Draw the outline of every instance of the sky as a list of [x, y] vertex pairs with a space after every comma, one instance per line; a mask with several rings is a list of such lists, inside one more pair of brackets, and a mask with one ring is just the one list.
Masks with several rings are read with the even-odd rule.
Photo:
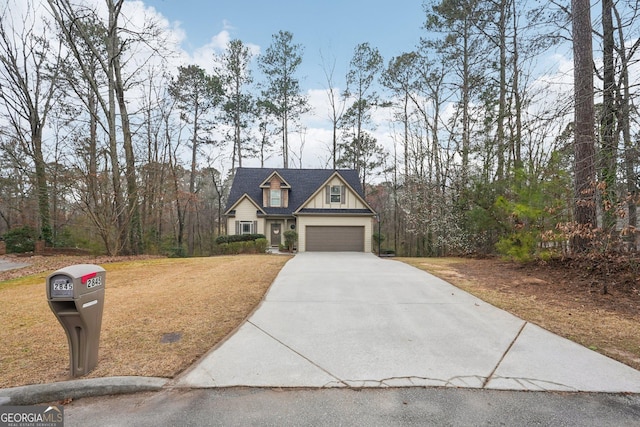
[[[148, 19], [160, 20], [159, 26], [167, 30], [169, 47], [173, 51], [175, 41], [179, 44], [178, 55], [169, 59], [170, 66], [197, 64], [211, 73], [214, 66], [213, 55], [223, 53], [230, 39], [239, 39], [255, 53], [265, 52], [272, 43], [272, 36], [280, 31], [290, 31], [293, 35], [293, 41], [303, 48], [303, 59], [297, 73], [303, 93], [307, 95], [312, 111], [301, 118], [302, 132], [289, 133], [291, 167], [323, 168], [329, 166], [332, 135], [325, 71], [335, 64], [333, 84], [338, 91], [345, 89], [345, 77], [356, 45], [366, 42], [378, 49], [386, 64], [395, 56], [415, 50], [421, 38], [429, 35], [423, 28], [425, 14], [422, 0], [235, 0], [227, 1], [203, 0], [126, 0], [123, 12], [132, 28], [142, 28]], [[390, 155], [398, 139], [391, 108], [379, 108], [372, 113], [375, 126], [367, 129]], [[571, 61], [562, 55], [546, 59], [545, 79], [559, 87], [565, 87], [571, 71]], [[228, 153], [218, 153], [220, 170], [230, 166], [231, 151], [228, 147]], [[3, 0], [9, 2], [12, 14], [17, 13], [25, 4], [24, 0]], [[274, 154], [267, 167], [282, 166], [281, 154]], [[82, 0], [88, 3], [93, 3], [104, 12], [104, 0]], [[246, 159], [244, 166], [259, 166], [259, 159]], [[252, 69], [257, 82], [261, 77], [254, 62]], [[35, 0], [44, 4], [47, 0]]]
[[[327, 84], [325, 73], [334, 63], [333, 85], [340, 90], [344, 89], [344, 80], [356, 45], [366, 42], [378, 49], [386, 65], [391, 58], [414, 49], [425, 32], [422, 28], [424, 17], [422, 0], [396, 0], [392, 2], [379, 0], [238, 0], [225, 2], [208, 0], [137, 0], [138, 6], [151, 7], [167, 21], [167, 25], [180, 35], [184, 61], [199, 65], [208, 71], [213, 68], [213, 53], [222, 53], [229, 40], [238, 39], [257, 53], [265, 51], [272, 43], [273, 35], [282, 30], [293, 33], [293, 42], [303, 47], [303, 59], [297, 73], [301, 89], [308, 97], [313, 112], [301, 118], [304, 133], [290, 134], [290, 167], [322, 168], [330, 167], [331, 123], [328, 119]], [[373, 116], [379, 124], [373, 132], [379, 143], [391, 152], [393, 144], [387, 110]], [[275, 154], [265, 165], [271, 167], [282, 167], [280, 154]], [[243, 166], [259, 166], [259, 159], [246, 159]], [[254, 77], [257, 81], [260, 77], [254, 62]]]
[[344, 76], [356, 45], [366, 42], [378, 48], [386, 63], [392, 57], [415, 48], [424, 30], [421, 29], [424, 19], [422, 0], [331, 0], [246, 0], [224, 1], [200, 0], [143, 0], [144, 4], [153, 8], [186, 34], [181, 47], [193, 56], [207, 44], [223, 41], [227, 37], [240, 40], [247, 45], [257, 45], [262, 52], [272, 43], [272, 35], [281, 30], [292, 32], [294, 43], [302, 45], [304, 52], [299, 72], [303, 89], [320, 88], [327, 86], [323, 71], [323, 62], [330, 64], [335, 60], [336, 68], [336, 79]]

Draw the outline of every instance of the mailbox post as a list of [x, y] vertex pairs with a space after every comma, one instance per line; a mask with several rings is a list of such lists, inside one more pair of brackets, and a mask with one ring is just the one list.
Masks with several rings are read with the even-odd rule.
[[104, 301], [104, 295], [106, 279], [106, 272], [102, 267], [90, 264], [80, 264], [67, 267], [56, 271], [47, 277], [46, 284], [46, 289], [49, 306], [64, 329], [68, 339], [70, 355], [70, 373], [72, 377], [84, 376], [96, 367], [98, 359], [98, 351]]

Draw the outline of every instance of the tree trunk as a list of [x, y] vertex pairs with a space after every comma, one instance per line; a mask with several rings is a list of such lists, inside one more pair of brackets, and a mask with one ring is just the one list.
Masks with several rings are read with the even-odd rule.
[[33, 157], [35, 165], [35, 169], [38, 199], [38, 206], [40, 225], [40, 238], [47, 243], [52, 243], [52, 236], [50, 212], [49, 198], [47, 178], [46, 163], [43, 156], [42, 147], [42, 129], [38, 127], [32, 131], [31, 139], [32, 138]]
[[589, 231], [597, 226], [596, 209], [594, 193], [595, 165], [595, 142], [594, 127], [595, 123], [594, 108], [592, 32], [591, 28], [590, 5], [589, 0], [572, 0], [573, 31], [575, 123], [575, 139], [574, 143], [575, 161], [574, 215], [579, 231], [573, 239], [573, 249], [577, 252], [583, 252], [587, 250], [590, 242]]
[[616, 196], [617, 150], [618, 143], [616, 131], [615, 79], [614, 58], [614, 33], [612, 12], [613, 6], [613, 0], [602, 0], [603, 51], [603, 103], [600, 121], [601, 146], [600, 153], [600, 179], [604, 184], [602, 193], [603, 211], [603, 228], [607, 231], [613, 231], [616, 224], [615, 210]]
[[461, 152], [462, 162], [461, 169], [462, 181], [465, 185], [468, 181], [469, 173], [470, 136], [470, 117], [469, 113], [470, 103], [470, 83], [469, 44], [468, 25], [465, 23], [463, 42], [463, 49], [462, 92], [461, 96], [462, 110], [462, 154]]
[[496, 137], [497, 141], [497, 180], [502, 181], [505, 177], [505, 154], [506, 150], [505, 135], [505, 123], [507, 112], [507, 90], [506, 71], [507, 67], [506, 24], [506, 8], [505, 1], [501, 0], [499, 6], [498, 36], [499, 44], [499, 99], [497, 123]]
[[135, 158], [127, 106], [125, 99], [125, 89], [121, 74], [121, 67], [118, 55], [113, 58], [114, 67], [115, 85], [120, 115], [123, 137], [123, 143], [125, 155], [126, 167], [127, 199], [127, 208], [128, 216], [127, 218], [128, 252], [132, 254], [139, 254], [143, 252], [140, 214], [140, 210], [138, 202], [138, 188], [135, 165]]
[[512, 15], [513, 26], [513, 92], [515, 112], [516, 128], [515, 134], [513, 137], [514, 163], [514, 167], [517, 171], [523, 168], [522, 155], [522, 143], [523, 133], [522, 116], [523, 112], [522, 103], [522, 96], [520, 92], [519, 82], [520, 74], [518, 32], [518, 21], [517, 2], [512, 0], [513, 17]]

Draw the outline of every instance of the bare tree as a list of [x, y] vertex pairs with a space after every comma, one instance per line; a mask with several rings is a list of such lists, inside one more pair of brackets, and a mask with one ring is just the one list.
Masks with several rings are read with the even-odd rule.
[[[108, 150], [110, 158], [114, 198], [119, 236], [116, 252], [139, 253], [143, 250], [136, 169], [136, 163], [127, 94], [132, 84], [131, 78], [136, 75], [136, 70], [125, 72], [126, 64], [126, 54], [136, 45], [148, 44], [150, 40], [159, 40], [154, 21], [145, 20], [145, 28], [133, 30], [120, 25], [125, 0], [105, 0], [106, 21], [97, 11], [85, 6], [73, 3], [69, 0], [47, 0], [53, 16], [83, 78], [92, 90], [106, 120], [105, 130], [108, 136]], [[96, 71], [90, 67], [86, 60], [87, 52], [91, 54], [92, 59], [99, 64], [99, 74], [105, 78], [107, 87], [106, 94], [96, 77]], [[121, 188], [121, 167], [119, 163], [119, 141], [121, 141], [125, 160], [124, 174], [126, 186], [126, 191]], [[104, 33], [103, 37], [95, 37], [96, 27]], [[155, 52], [157, 48], [153, 47], [151, 51]]]
[[[56, 83], [60, 58], [60, 44], [46, 34], [50, 29], [46, 21], [42, 21], [34, 3], [30, 0], [23, 3], [25, 11], [19, 22], [14, 21], [16, 17], [10, 13], [10, 2], [5, 5], [0, 17], [0, 99], [4, 106], [4, 115], [11, 128], [11, 137], [17, 140], [34, 165], [38, 206], [40, 235], [47, 243], [51, 243], [52, 237], [49, 195], [45, 156], [43, 150], [43, 131], [48, 115], [51, 110], [56, 92]], [[38, 22], [43, 26], [38, 29]]]
[[346, 103], [344, 97], [340, 96], [339, 92], [335, 86], [334, 76], [335, 68], [335, 57], [331, 64], [326, 63], [322, 55], [323, 66], [322, 66], [327, 86], [326, 92], [329, 103], [329, 117], [332, 127], [332, 141], [331, 150], [332, 168], [337, 169], [338, 149], [338, 139], [339, 125], [346, 107]]
[[[634, 85], [629, 76], [629, 68], [639, 60], [635, 56], [640, 48], [640, 40], [637, 36], [638, 28], [637, 22], [640, 17], [640, 9], [631, 6], [629, 16], [625, 16], [623, 11], [618, 10], [617, 4], [613, 4], [613, 11], [615, 18], [618, 42], [615, 47], [615, 52], [619, 59], [620, 74], [616, 92], [617, 108], [617, 118], [618, 130], [621, 134], [624, 142], [624, 166], [626, 185], [628, 196], [628, 222], [630, 230], [635, 230], [630, 235], [634, 237], [638, 234], [636, 229], [637, 225], [638, 181], [636, 169], [638, 162], [638, 141], [634, 141], [631, 134], [631, 126], [632, 120], [631, 115], [633, 110], [631, 90]], [[632, 44], [626, 43], [625, 36], [627, 31], [633, 31], [634, 28], [637, 33], [630, 36], [635, 40]]]

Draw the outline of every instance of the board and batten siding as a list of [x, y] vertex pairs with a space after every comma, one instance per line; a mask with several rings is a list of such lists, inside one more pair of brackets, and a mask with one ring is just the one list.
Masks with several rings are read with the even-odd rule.
[[229, 217], [227, 220], [227, 234], [236, 234], [236, 230], [235, 225], [236, 221], [246, 221], [257, 222], [257, 229], [256, 233], [261, 234], [265, 234], [265, 230], [264, 219], [257, 216], [257, 208], [252, 202], [245, 198], [235, 207], [235, 217]]
[[372, 252], [372, 218], [368, 216], [364, 217], [360, 216], [308, 216], [299, 216], [297, 221], [298, 243], [298, 252], [306, 252], [306, 226], [364, 226], [364, 245], [363, 252]]
[[319, 209], [329, 209], [333, 208], [340, 209], [363, 209], [367, 207], [361, 202], [358, 196], [349, 189], [340, 178], [334, 177], [327, 185], [331, 186], [338, 185], [344, 185], [346, 190], [345, 195], [345, 199], [344, 203], [327, 203], [326, 196], [326, 186], [321, 189], [309, 202], [304, 205], [304, 208]]

